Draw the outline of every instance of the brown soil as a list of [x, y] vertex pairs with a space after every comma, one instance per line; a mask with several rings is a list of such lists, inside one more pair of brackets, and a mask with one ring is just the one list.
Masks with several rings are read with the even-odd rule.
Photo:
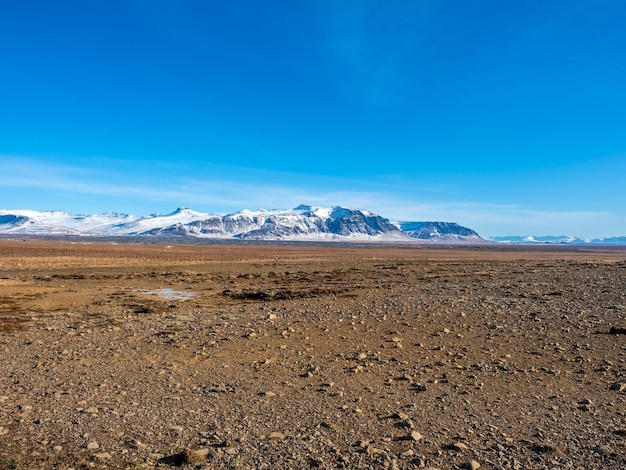
[[0, 252], [0, 468], [283, 468], [501, 468], [505, 469], [582, 468], [626, 468], [626, 253], [617, 249], [577, 250], [573, 248], [501, 249], [487, 248], [395, 248], [297, 245], [160, 245], [2, 241]]

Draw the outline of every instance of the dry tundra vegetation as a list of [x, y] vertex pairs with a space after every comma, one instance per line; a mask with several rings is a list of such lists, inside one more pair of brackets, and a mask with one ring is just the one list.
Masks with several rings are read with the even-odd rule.
[[170, 245], [0, 240], [0, 469], [162, 468], [245, 469], [367, 468], [512, 469], [626, 469], [626, 249], [447, 247], [356, 247], [329, 245]]

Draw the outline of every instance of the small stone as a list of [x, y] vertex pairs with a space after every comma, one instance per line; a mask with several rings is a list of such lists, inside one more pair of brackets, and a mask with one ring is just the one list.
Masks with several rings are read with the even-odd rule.
[[107, 452], [102, 452], [94, 455], [95, 458], [99, 460], [107, 460], [111, 459], [111, 454]]
[[273, 321], [271, 320], [275, 320], [277, 319], [277, 315], [273, 313], [272, 313], [267, 316], [267, 317], [268, 320]]
[[276, 440], [283, 440], [285, 436], [284, 435], [283, 433], [274, 431], [276, 432], [271, 432], [269, 435], [269, 439]]
[[603, 456], [607, 456], [610, 454], [610, 450], [607, 446], [603, 445], [599, 445], [595, 447], [594, 446], [593, 451]]
[[2, 436], [8, 434], [9, 430], [8, 428], [3, 428], [5, 427], [0, 426], [0, 436]]
[[85, 410], [86, 413], [95, 414], [99, 413], [98, 412], [98, 408], [96, 407], [90, 407]]
[[309, 465], [314, 468], [320, 468], [324, 467], [324, 463], [322, 459], [317, 458], [313, 458], [309, 460]]
[[144, 443], [137, 439], [134, 439], [129, 442], [129, 444], [130, 446], [137, 449], [147, 449], [148, 445]]
[[367, 449], [367, 453], [368, 455], [372, 455], [381, 454], [385, 452], [383, 450], [372, 446], [368, 446]]
[[276, 393], [271, 391], [264, 391], [266, 392], [262, 392], [262, 395], [266, 397], [272, 397], [276, 396]]
[[98, 449], [100, 448], [99, 444], [95, 441], [93, 441], [88, 444], [87, 445], [87, 449], [92, 450]]
[[619, 392], [626, 391], [626, 382], [616, 382], [611, 385], [610, 390], [618, 391]]
[[408, 435], [409, 439], [414, 441], [418, 441], [422, 439], [422, 435], [417, 431], [413, 431]]
[[334, 423], [326, 421], [323, 421], [321, 424], [322, 427], [333, 430], [337, 430], [338, 428], [338, 426]]
[[186, 463], [191, 464], [196, 464], [205, 461], [209, 453], [209, 448], [189, 448], [184, 451], [183, 459]]
[[461, 442], [456, 442], [452, 444], [452, 448], [455, 450], [460, 451], [467, 451], [468, 449], [467, 445]]
[[411, 419], [409, 418], [399, 422], [397, 425], [398, 427], [410, 429], [414, 429], [415, 427]]
[[478, 462], [474, 460], [470, 460], [470, 461], [465, 462], [463, 466], [464, 469], [473, 470], [478, 470], [481, 466]]
[[59, 445], [57, 445], [53, 447], [53, 450], [56, 452], [61, 452], [63, 449], [63, 447]]

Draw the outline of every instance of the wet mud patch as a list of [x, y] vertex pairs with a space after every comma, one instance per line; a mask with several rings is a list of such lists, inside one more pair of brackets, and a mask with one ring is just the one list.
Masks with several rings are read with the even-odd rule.
[[28, 325], [30, 318], [11, 297], [0, 297], [0, 332], [8, 332], [25, 329]]
[[313, 289], [271, 291], [261, 290], [250, 290], [234, 291], [226, 288], [220, 295], [235, 300], [248, 301], [246, 300], [257, 301], [274, 301], [323, 297], [329, 296], [344, 297], [354, 297], [359, 296], [358, 289], [348, 288], [311, 288]]

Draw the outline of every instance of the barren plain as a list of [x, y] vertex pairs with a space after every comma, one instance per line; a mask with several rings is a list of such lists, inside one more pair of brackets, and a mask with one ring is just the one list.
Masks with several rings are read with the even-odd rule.
[[367, 468], [512, 469], [626, 469], [626, 251], [622, 249], [450, 247], [397, 248], [303, 245], [161, 245], [0, 240], [0, 469], [164, 468], [245, 469]]

